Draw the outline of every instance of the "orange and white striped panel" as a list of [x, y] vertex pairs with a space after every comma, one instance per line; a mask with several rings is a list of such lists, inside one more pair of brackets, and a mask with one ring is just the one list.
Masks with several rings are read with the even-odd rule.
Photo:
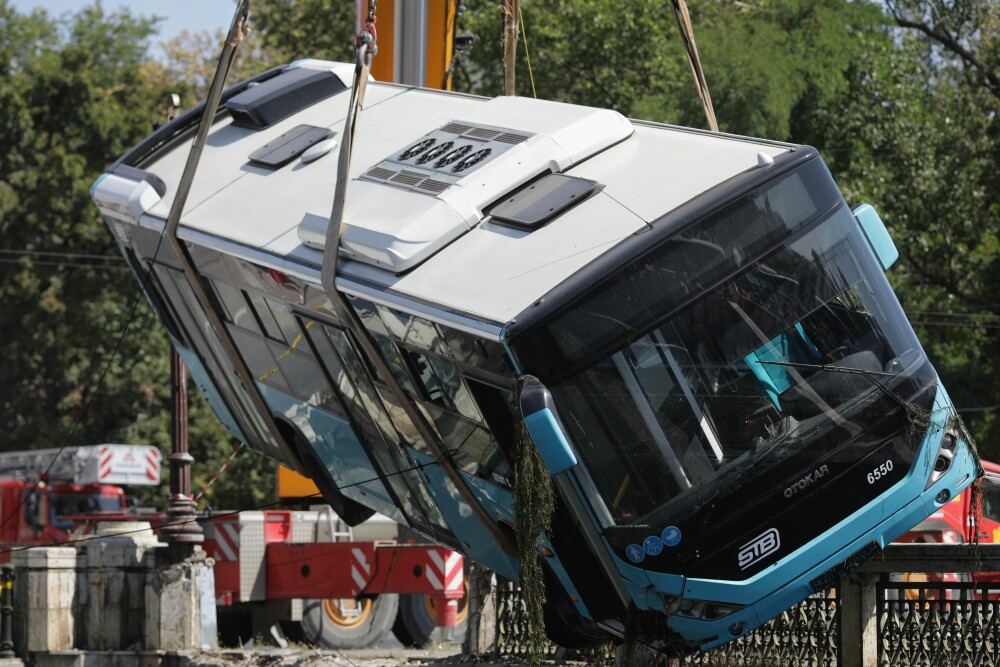
[[435, 589], [443, 591], [455, 591], [463, 589], [464, 569], [464, 560], [460, 554], [448, 549], [428, 549], [430, 562], [426, 568], [428, 581]]

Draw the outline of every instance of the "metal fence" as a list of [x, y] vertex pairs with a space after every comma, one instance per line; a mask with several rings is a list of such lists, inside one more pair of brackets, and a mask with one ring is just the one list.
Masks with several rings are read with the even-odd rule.
[[879, 601], [879, 664], [887, 666], [924, 665], [931, 667], [975, 667], [1000, 665], [1000, 585], [963, 583], [925, 583], [919, 588], [899, 583], [886, 583], [878, 587]]
[[822, 594], [811, 597], [752, 632], [707, 653], [693, 654], [679, 661], [678, 665], [698, 665], [707, 667], [717, 665], [765, 665], [807, 667], [818, 667], [837, 664], [838, 658], [837, 646], [838, 642], [839, 618], [836, 591], [828, 591]]
[[[525, 620], [524, 605], [518, 584], [498, 578], [496, 588], [496, 631], [495, 650], [498, 658], [527, 658], [530, 653], [528, 641], [528, 629]], [[548, 642], [545, 651], [546, 657], [553, 660], [572, 660], [584, 662], [589, 665], [615, 665], [615, 646], [611, 644], [587, 650], [567, 650]]]
[[[1000, 667], [1000, 584], [946, 583], [896, 583], [885, 573], [877, 582], [875, 593], [877, 616], [877, 664], [881, 667]], [[842, 662], [840, 622], [842, 608], [837, 591], [828, 591], [806, 600], [754, 631], [715, 650], [669, 662], [672, 666], [731, 667], [738, 665], [753, 667], [837, 667]], [[496, 649], [500, 657], [515, 658], [528, 656], [527, 629], [524, 623], [520, 593], [515, 584], [503, 583], [497, 589], [497, 630]], [[551, 659], [573, 659], [596, 665], [615, 665], [615, 652], [613, 645], [585, 652], [570, 652], [549, 644], [546, 656]], [[853, 658], [848, 659], [853, 664], [864, 664]], [[860, 637], [845, 641], [860, 642]]]

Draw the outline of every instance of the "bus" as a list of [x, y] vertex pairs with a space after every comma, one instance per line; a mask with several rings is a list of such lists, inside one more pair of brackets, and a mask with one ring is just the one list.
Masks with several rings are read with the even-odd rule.
[[378, 511], [514, 581], [520, 578], [514, 531], [512, 447], [523, 422], [550, 472], [556, 500], [551, 529], [537, 544], [546, 588], [546, 631], [562, 647], [583, 647], [622, 637], [627, 618], [638, 641], [670, 654], [707, 650], [747, 633], [843, 575], [849, 563], [871, 556], [971, 485], [980, 470], [948, 397], [884, 275], [899, 254], [874, 208], [848, 206], [815, 148], [628, 119], [611, 110], [519, 97], [486, 98], [370, 80], [356, 135], [336, 278], [325, 285], [321, 270], [354, 65], [304, 59], [228, 88], [208, 132], [201, 165], [173, 240], [165, 225], [202, 110], [195, 108], [159, 129], [112, 165], [92, 187], [92, 197], [177, 350], [224, 425], [247, 445], [314, 479], [337, 515], [354, 524]]

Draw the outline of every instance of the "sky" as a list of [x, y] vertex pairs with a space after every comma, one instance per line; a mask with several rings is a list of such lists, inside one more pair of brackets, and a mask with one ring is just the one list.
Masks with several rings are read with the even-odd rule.
[[[228, 29], [235, 9], [235, 0], [102, 0], [101, 4], [106, 12], [112, 12], [121, 7], [127, 7], [134, 15], [147, 16], [157, 16], [163, 19], [159, 24], [159, 34], [152, 39], [153, 44], [171, 39], [185, 29], [192, 32], [206, 30], [211, 31]], [[83, 6], [93, 4], [93, 0], [13, 0], [12, 5], [20, 11], [25, 13], [40, 7], [55, 16], [75, 12]], [[155, 47], [152, 52], [156, 55]]]

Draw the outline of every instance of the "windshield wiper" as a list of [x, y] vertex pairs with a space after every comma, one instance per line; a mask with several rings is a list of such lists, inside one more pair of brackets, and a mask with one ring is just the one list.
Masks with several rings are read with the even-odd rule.
[[876, 375], [884, 377], [895, 377], [897, 374], [851, 367], [846, 367], [823, 364], [811, 364], [796, 362], [786, 362], [757, 360], [761, 364], [783, 366], [822, 371], [835, 372], [863, 376], [883, 392], [887, 396], [905, 410], [908, 409], [909, 404], [899, 396], [874, 377]]

